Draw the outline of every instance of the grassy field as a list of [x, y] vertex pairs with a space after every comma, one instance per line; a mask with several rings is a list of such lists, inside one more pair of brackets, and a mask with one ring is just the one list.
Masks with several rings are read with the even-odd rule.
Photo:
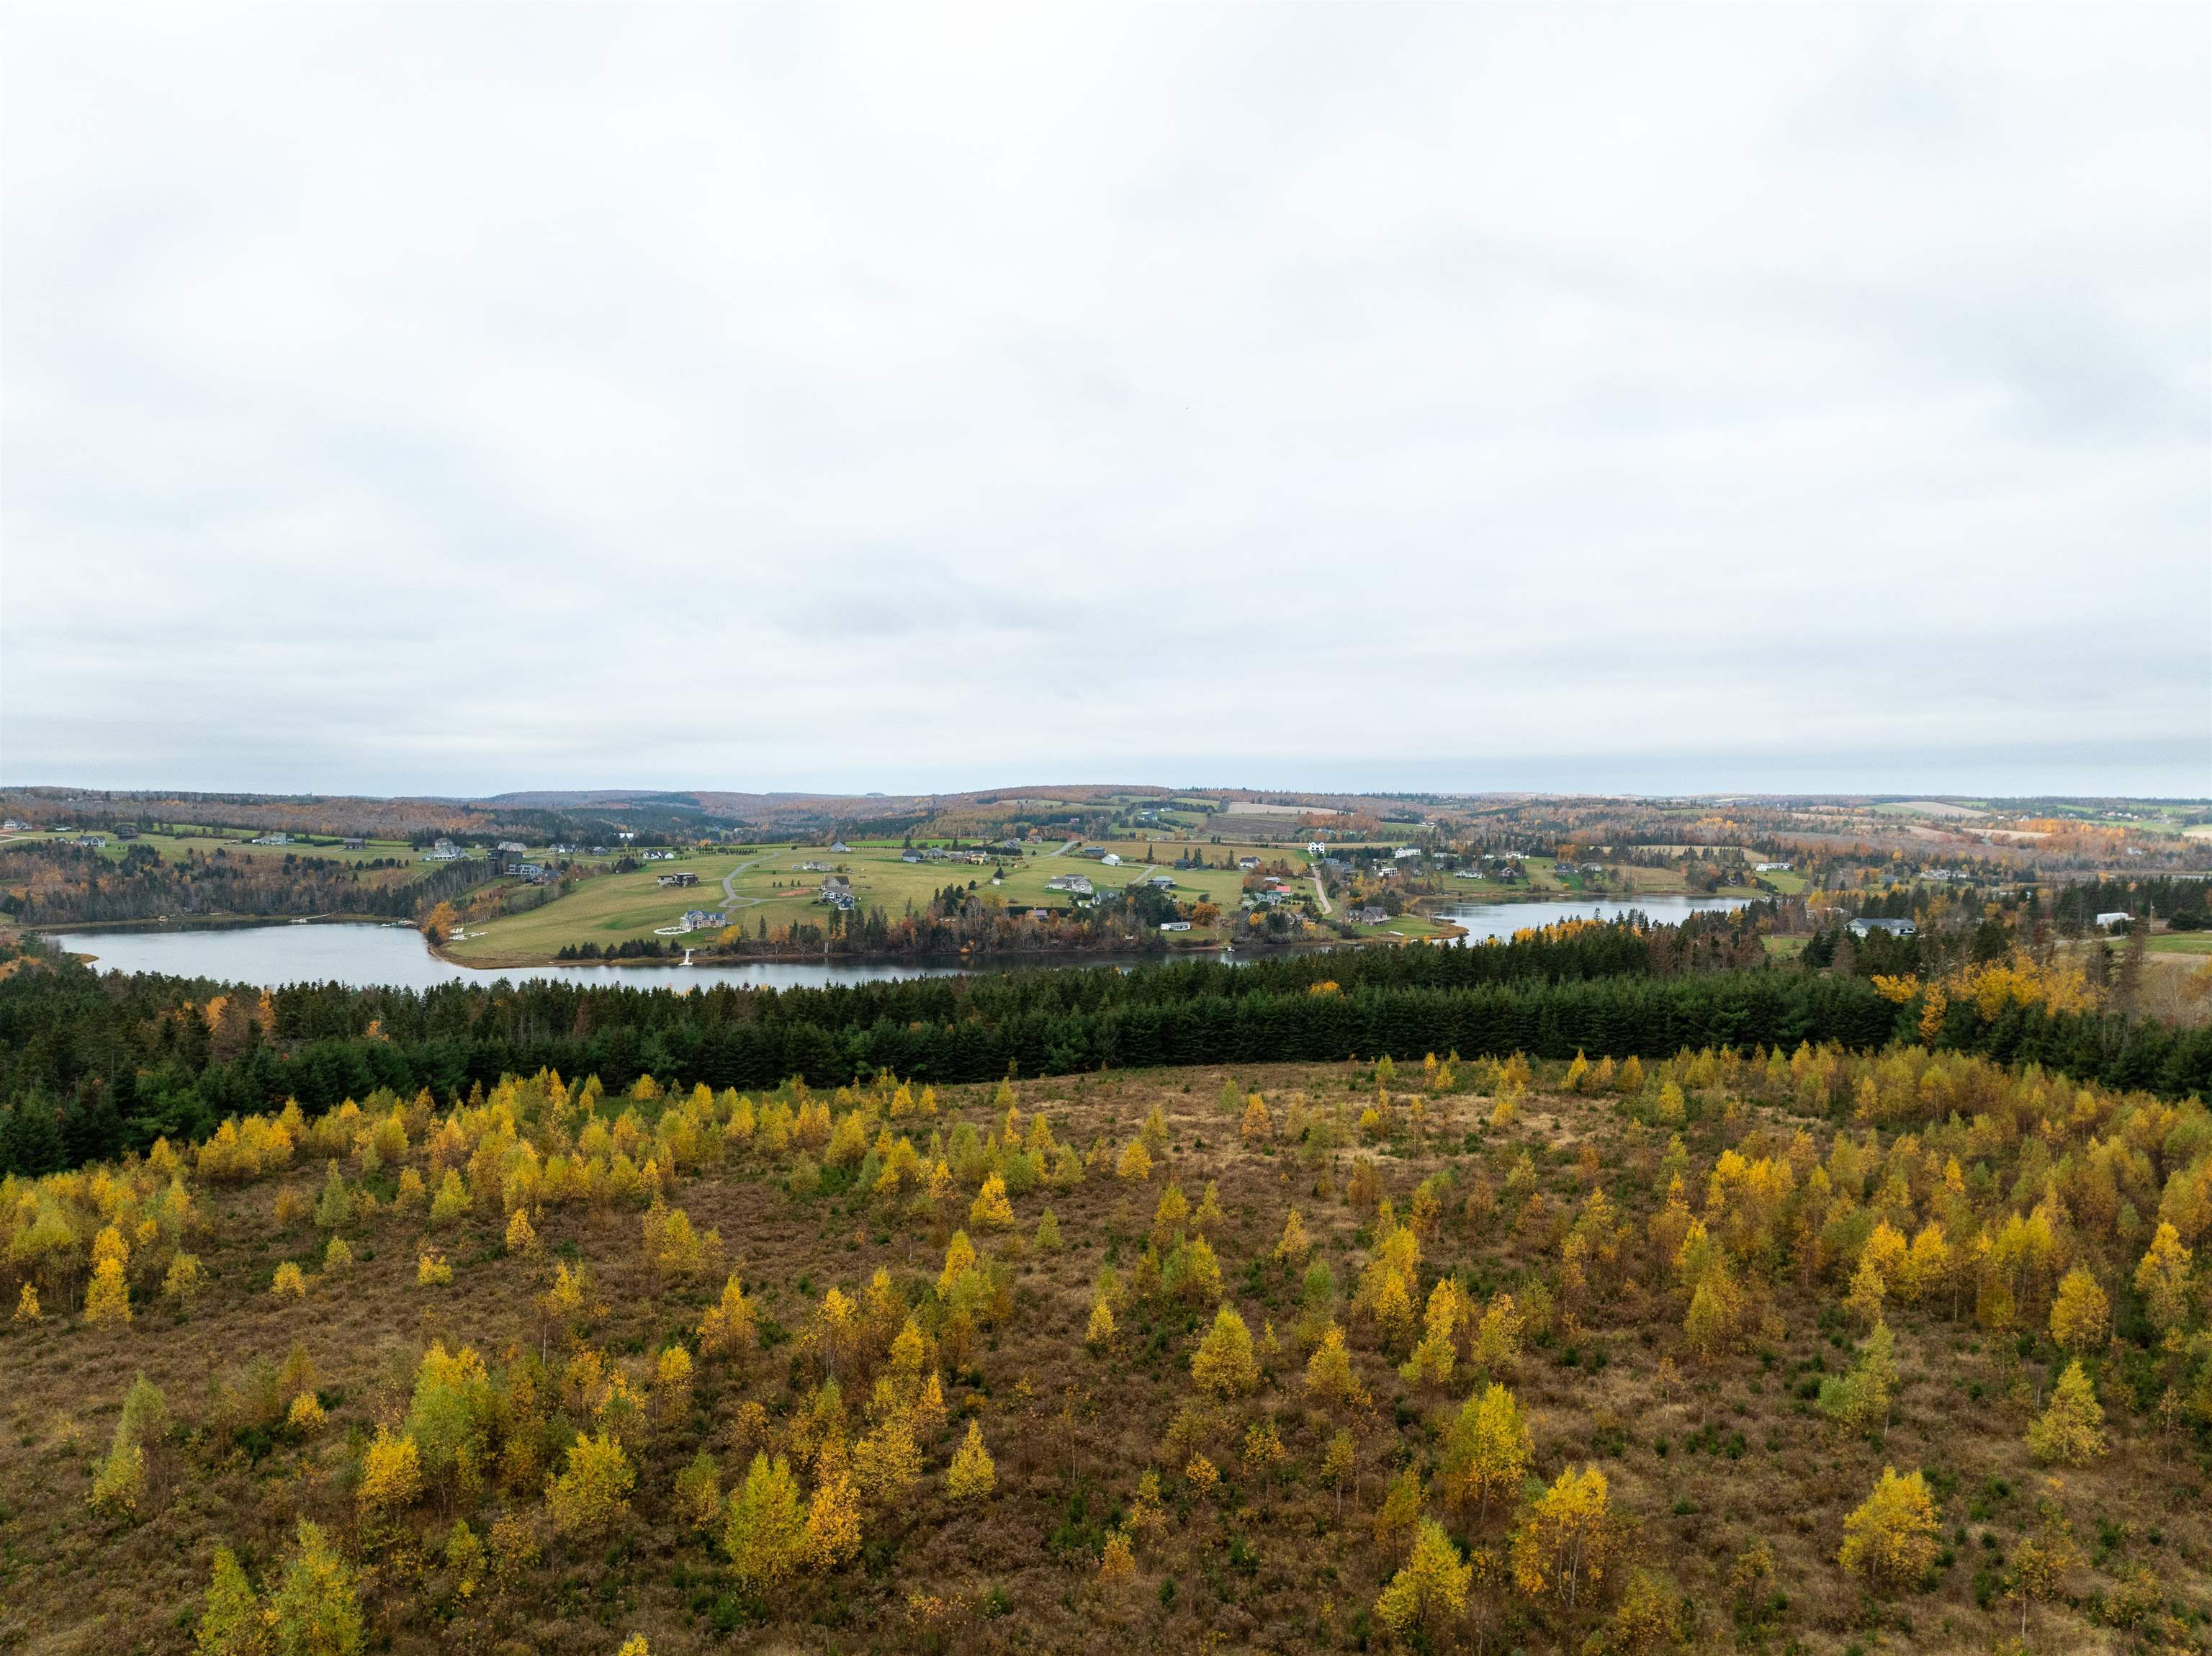
[[[1531, 856], [1520, 864], [1526, 883], [1507, 885], [1491, 878], [1478, 883], [1444, 878], [1452, 901], [1510, 902], [1536, 897], [1550, 900], [1598, 899], [1631, 907], [1638, 896], [1682, 895], [1689, 889], [1681, 872], [1674, 869], [1654, 869], [1623, 864], [1607, 864], [1605, 879], [1600, 883], [1578, 872], [1561, 873], [1554, 858]], [[1752, 886], [1723, 885], [1716, 895], [1755, 897], [1771, 895]]]
[[[382, 858], [396, 858], [405, 864], [421, 854], [404, 840], [371, 840], [361, 850], [348, 850], [341, 845], [311, 845], [260, 846], [249, 843], [250, 835], [238, 829], [219, 832], [194, 829], [179, 834], [162, 830], [142, 831], [134, 840], [121, 840], [110, 834], [102, 855], [118, 863], [131, 846], [147, 846], [167, 862], [183, 861], [188, 853], [206, 857], [219, 848], [230, 857], [282, 858], [288, 854], [327, 859], [354, 865]], [[9, 835], [1, 843], [68, 840], [76, 834], [40, 832]]]
[[[1416, 913], [1407, 912], [1376, 924], [1355, 925], [1356, 934], [1366, 937], [1386, 938], [1395, 937], [1415, 940], [1456, 935], [1460, 929], [1449, 922]], [[1340, 904], [1336, 913], [1340, 919], [1344, 913]]]
[[2179, 955], [2212, 955], [2212, 932], [2155, 933], [2146, 941], [2146, 952]]
[[[723, 877], [748, 865], [757, 869], [772, 853], [754, 849], [695, 854], [674, 862], [654, 862], [630, 873], [599, 875], [574, 882], [566, 895], [536, 909], [495, 919], [449, 946], [450, 954], [466, 963], [497, 964], [549, 958], [564, 945], [590, 942], [605, 945], [653, 936], [658, 928], [674, 923], [688, 908], [720, 909], [725, 903]], [[678, 870], [696, 874], [700, 884], [688, 889], [661, 887], [659, 876]]]
[[[1124, 861], [1117, 867], [1043, 846], [992, 854], [991, 863], [905, 863], [895, 841], [854, 841], [844, 852], [787, 844], [691, 854], [678, 863], [653, 863], [634, 873], [596, 877], [544, 907], [488, 922], [451, 947], [455, 959], [478, 964], [510, 964], [548, 958], [565, 945], [593, 943], [603, 947], [653, 936], [689, 910], [722, 911], [754, 937], [764, 922], [770, 936], [793, 923], [821, 924], [829, 912], [817, 901], [820, 885], [830, 871], [845, 873], [864, 908], [879, 907], [894, 919], [925, 907], [935, 893], [955, 883], [1017, 907], [1067, 907], [1072, 898], [1047, 888], [1050, 878], [1080, 873], [1101, 889], [1115, 889], [1161, 874], [1176, 881], [1171, 894], [1182, 901], [1211, 901], [1231, 914], [1237, 908], [1244, 874], [1235, 867], [1176, 870], [1170, 865], [1187, 842], [1149, 841], [1159, 864], [1146, 864], [1146, 840], [1103, 842]], [[1209, 844], [1196, 847], [1212, 863], [1255, 854], [1269, 863], [1286, 857], [1281, 847]], [[681, 889], [659, 886], [657, 876], [678, 870], [697, 874], [698, 886]], [[1427, 936], [1436, 926], [1415, 919], [1399, 929]], [[1303, 852], [1286, 856], [1294, 869], [1306, 865]], [[701, 932], [689, 941], [702, 943], [714, 934]]]

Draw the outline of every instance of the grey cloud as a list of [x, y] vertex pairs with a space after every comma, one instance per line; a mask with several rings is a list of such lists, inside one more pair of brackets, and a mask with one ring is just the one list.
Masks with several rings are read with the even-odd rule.
[[949, 787], [1033, 770], [1334, 783], [1370, 763], [1441, 786], [1507, 775], [1601, 786], [1838, 785], [2060, 786], [2212, 792], [2212, 496], [2203, 461], [2212, 412], [2212, 122], [2202, 11], [1799, 9], [443, 9], [372, 7], [141, 15], [16, 10], [0, 68], [0, 776], [14, 780], [458, 792], [556, 785]]

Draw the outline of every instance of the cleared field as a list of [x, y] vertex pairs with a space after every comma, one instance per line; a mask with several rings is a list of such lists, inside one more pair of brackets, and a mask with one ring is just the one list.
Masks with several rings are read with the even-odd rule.
[[[1373, 925], [1355, 925], [1355, 933], [1360, 937], [1399, 937], [1417, 939], [1454, 934], [1458, 928], [1425, 915], [1408, 912]], [[1340, 907], [1338, 918], [1341, 918], [1344, 910]]]
[[[547, 957], [569, 944], [612, 945], [651, 937], [690, 910], [719, 911], [756, 937], [764, 923], [770, 936], [793, 923], [823, 924], [830, 913], [817, 900], [821, 884], [832, 872], [845, 875], [864, 910], [879, 908], [895, 919], [924, 907], [945, 887], [957, 883], [1017, 907], [1068, 906], [1070, 896], [1047, 885], [1055, 877], [1080, 874], [1105, 893], [1163, 874], [1175, 880], [1172, 895], [1183, 902], [1207, 901], [1232, 913], [1239, 902], [1244, 874], [1234, 867], [1176, 870], [1170, 865], [1184, 844], [1149, 841], [1158, 864], [1146, 864], [1145, 840], [1113, 841], [1105, 847], [1123, 859], [1118, 867], [1041, 846], [992, 855], [988, 862], [903, 862], [900, 845], [860, 841], [842, 852], [788, 844], [697, 854], [674, 864], [653, 864], [634, 873], [592, 877], [543, 907], [489, 921], [451, 947], [455, 959], [493, 965]], [[1283, 858], [1282, 848], [1245, 845], [1206, 846], [1202, 852], [1214, 862], [1254, 854], [1270, 863]], [[697, 886], [662, 888], [658, 876], [679, 870], [697, 875]], [[1434, 927], [1418, 919], [1400, 925], [1411, 935], [1427, 935]], [[1295, 869], [1306, 865], [1302, 853], [1286, 858]], [[694, 933], [687, 941], [705, 942], [713, 932]]]
[[[604, 875], [577, 883], [568, 894], [538, 908], [493, 920], [450, 947], [455, 959], [484, 964], [549, 956], [566, 944], [590, 942], [604, 945], [653, 936], [657, 928], [672, 924], [689, 908], [719, 909], [724, 906], [723, 877], [758, 853], [737, 852], [698, 855], [674, 863], [653, 863], [632, 873]], [[698, 875], [698, 886], [681, 889], [661, 887], [658, 877], [678, 870]]]
[[[1453, 881], [1455, 901], [1512, 901], [1534, 894], [1549, 896], [1589, 896], [1631, 902], [1638, 895], [1683, 895], [1690, 889], [1680, 870], [1607, 864], [1601, 883], [1579, 872], [1563, 873], [1553, 858], [1529, 856], [1521, 865], [1527, 883], [1523, 886], [1504, 887], [1491, 881], [1480, 883]], [[1717, 895], [1750, 897], [1768, 895], [1753, 886], [1723, 885]], [[1468, 888], [1463, 894], [1455, 889], [1462, 885]]]
[[[338, 845], [291, 843], [282, 846], [252, 845], [240, 833], [215, 834], [201, 831], [179, 834], [158, 831], [142, 831], [136, 838], [124, 841], [110, 835], [101, 855], [118, 863], [132, 846], [148, 846], [167, 862], [184, 861], [189, 853], [207, 856], [220, 849], [231, 857], [283, 858], [286, 854], [328, 859], [354, 865], [386, 858], [411, 862], [421, 855], [404, 840], [371, 840], [361, 850], [350, 850]], [[7, 836], [6, 844], [74, 840], [75, 834], [37, 833]]]
[[2180, 955], [2212, 955], [2212, 933], [2202, 932], [2155, 934], [2146, 941], [2146, 951], [2151, 953]]

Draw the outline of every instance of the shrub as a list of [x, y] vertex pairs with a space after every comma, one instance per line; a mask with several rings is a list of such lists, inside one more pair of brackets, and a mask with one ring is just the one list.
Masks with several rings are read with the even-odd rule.
[[597, 1538], [627, 1519], [630, 1509], [627, 1497], [635, 1483], [635, 1474], [620, 1443], [603, 1430], [596, 1435], [578, 1438], [569, 1447], [564, 1470], [548, 1483], [546, 1498], [556, 1534], [584, 1539]]

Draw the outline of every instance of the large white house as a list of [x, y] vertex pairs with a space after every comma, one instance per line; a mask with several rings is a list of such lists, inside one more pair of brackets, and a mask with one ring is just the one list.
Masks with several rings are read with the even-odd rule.
[[1917, 925], [1911, 919], [1869, 917], [1854, 919], [1848, 922], [1847, 930], [1856, 936], [1864, 937], [1875, 931], [1881, 931], [1899, 937], [1911, 937], [1917, 934]]

